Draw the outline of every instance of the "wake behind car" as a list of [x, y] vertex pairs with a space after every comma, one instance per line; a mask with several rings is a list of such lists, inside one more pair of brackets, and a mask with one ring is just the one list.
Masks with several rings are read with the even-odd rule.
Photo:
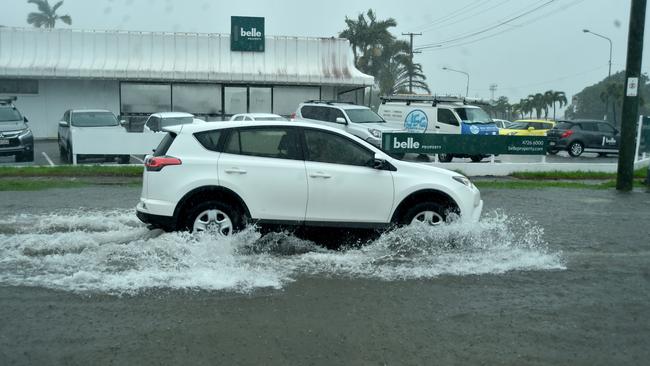
[[152, 155], [146, 157], [141, 199], [136, 208], [138, 217], [150, 226], [171, 230], [212, 231], [226, 236], [243, 228], [247, 223], [348, 228], [384, 228], [418, 222], [434, 225], [441, 225], [453, 214], [460, 215], [460, 220], [477, 221], [484, 205], [478, 190], [466, 177], [452, 171], [394, 159], [371, 144], [339, 129], [315, 124], [296, 122], [250, 122], [245, 124], [230, 122], [215, 124], [173, 126]]
[[349, 103], [330, 101], [320, 101], [312, 100], [300, 104], [297, 111], [291, 118], [295, 120], [321, 124], [342, 130], [356, 136], [377, 147], [381, 147], [383, 133], [390, 132], [404, 131], [400, 124], [388, 122], [367, 107]]
[[607, 122], [599, 120], [572, 120], [570, 121], [559, 121], [554, 128], [547, 132], [549, 143], [548, 153], [553, 154], [565, 149], [571, 157], [578, 157], [584, 152], [594, 152], [599, 154], [599, 156], [606, 156], [606, 154], [617, 154], [619, 149], [620, 141], [620, 132], [611, 124]]
[[30, 162], [34, 160], [34, 145], [32, 132], [27, 125], [28, 121], [13, 104], [17, 97], [0, 98], [0, 156], [14, 156], [16, 162]]
[[[101, 130], [124, 129], [113, 113], [107, 110], [93, 109], [80, 109], [78, 110], [69, 110], [65, 112], [62, 118], [59, 122], [58, 131], [59, 152], [62, 159], [69, 163], [73, 163], [74, 147], [72, 137], [72, 130], [78, 130], [80, 131], [86, 129]], [[101, 158], [113, 159], [118, 158], [120, 163], [125, 164], [131, 160], [129, 155], [106, 156], [100, 155]], [[77, 155], [77, 160], [83, 158], [84, 156]]]

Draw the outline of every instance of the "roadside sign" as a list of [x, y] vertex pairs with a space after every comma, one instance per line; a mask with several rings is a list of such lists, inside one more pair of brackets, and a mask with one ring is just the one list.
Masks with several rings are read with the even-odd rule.
[[481, 135], [443, 134], [397, 133], [383, 133], [382, 148], [391, 153], [409, 153], [432, 154], [445, 153], [479, 155], [507, 154], [512, 155], [545, 155], [547, 151], [547, 138], [540, 136], [515, 136]]
[[261, 17], [249, 17], [231, 16], [231, 33], [230, 37], [231, 41], [231, 51], [254, 52], [265, 52], [265, 18]]

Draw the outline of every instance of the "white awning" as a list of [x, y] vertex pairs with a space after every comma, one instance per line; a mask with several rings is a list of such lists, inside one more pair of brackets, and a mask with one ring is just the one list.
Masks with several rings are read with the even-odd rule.
[[349, 41], [336, 38], [266, 37], [265, 52], [230, 52], [230, 35], [226, 34], [170, 33], [20, 28], [0, 28], [0, 77], [41, 78], [90, 78], [95, 79], [242, 83], [334, 85], [347, 86], [371, 86], [375, 78], [364, 74], [355, 68]]

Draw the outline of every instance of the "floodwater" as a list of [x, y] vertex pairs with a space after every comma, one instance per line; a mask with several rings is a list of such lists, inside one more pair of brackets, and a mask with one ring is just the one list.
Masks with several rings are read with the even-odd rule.
[[157, 230], [150, 231], [138, 221], [132, 210], [83, 210], [79, 209], [42, 214], [22, 214], [0, 218], [0, 285], [42, 287], [79, 293], [134, 294], [153, 289], [220, 290], [249, 293], [261, 288], [280, 289], [304, 276], [358, 278], [392, 281], [433, 278], [443, 275], [459, 276], [502, 273], [510, 271], [544, 271], [566, 269], [561, 251], [548, 249], [543, 228], [522, 218], [513, 218], [497, 211], [487, 213], [479, 223], [452, 223], [434, 228], [424, 225], [415, 225], [386, 232], [378, 238], [362, 245], [346, 246], [333, 250], [285, 232], [262, 235], [253, 226], [228, 238], [210, 234], [168, 233]]

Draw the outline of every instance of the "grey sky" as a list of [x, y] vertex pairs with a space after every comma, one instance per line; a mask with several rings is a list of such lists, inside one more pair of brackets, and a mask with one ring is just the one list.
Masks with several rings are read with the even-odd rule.
[[[494, 30], [449, 44], [467, 43], [447, 48], [432, 49], [416, 55], [416, 61], [422, 63], [433, 93], [465, 94], [465, 79], [463, 75], [442, 70], [443, 65], [470, 72], [470, 96], [490, 98], [489, 84], [498, 84], [496, 95], [507, 95], [513, 102], [532, 93], [550, 89], [566, 91], [569, 97], [606, 76], [609, 47], [606, 40], [581, 32], [584, 27], [613, 39], [613, 72], [623, 70], [625, 63], [630, 0], [556, 0], [529, 15], [500, 26], [495, 25], [505, 20], [541, 5], [550, 0], [536, 0], [376, 1], [369, 0], [355, 1], [332, 0], [326, 1], [291, 0], [275, 1], [251, 0], [238, 1], [176, 0], [66, 0], [60, 14], [71, 14], [73, 21], [72, 28], [202, 32], [228, 33], [231, 15], [265, 16], [267, 35], [333, 36], [343, 29], [345, 16], [356, 17], [358, 13], [373, 7], [380, 18], [394, 17], [399, 23], [393, 34], [412, 31], [424, 33], [415, 39], [416, 46], [450, 39], [494, 26]], [[0, 16], [0, 24], [7, 26], [26, 26], [26, 15], [36, 7], [23, 0], [0, 0], [3, 4]], [[646, 61], [650, 53], [647, 46], [643, 57]], [[650, 35], [646, 34], [646, 46]]]

